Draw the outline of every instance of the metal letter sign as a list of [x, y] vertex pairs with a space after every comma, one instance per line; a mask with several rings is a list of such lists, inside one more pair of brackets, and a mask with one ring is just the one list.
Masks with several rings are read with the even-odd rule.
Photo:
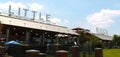
[[46, 22], [47, 22], [51, 21], [48, 19], [50, 19], [50, 15], [48, 14], [46, 14]]
[[24, 12], [24, 17], [28, 16], [27, 15], [27, 11], [30, 11], [27, 9], [23, 9], [25, 13]]
[[33, 13], [33, 19], [32, 20], [36, 19], [35, 18], [35, 15], [36, 11], [32, 11]]
[[18, 16], [20, 16], [20, 14], [21, 8], [18, 8]]
[[[33, 14], [33, 16], [31, 20], [35, 20], [36, 15], [37, 11], [31, 11]], [[46, 14], [46, 19], [45, 19], [46, 22], [50, 22], [49, 18], [50, 20], [50, 14]], [[10, 16], [12, 16], [10, 15], [15, 13], [11, 12], [11, 5], [9, 5], [8, 15]], [[22, 9], [24, 10], [24, 17], [27, 17], [27, 12], [30, 10], [26, 9]], [[21, 8], [19, 6], [18, 11], [18, 18], [21, 14]], [[40, 21], [44, 21], [44, 20], [41, 16], [41, 13], [39, 13], [39, 19]]]

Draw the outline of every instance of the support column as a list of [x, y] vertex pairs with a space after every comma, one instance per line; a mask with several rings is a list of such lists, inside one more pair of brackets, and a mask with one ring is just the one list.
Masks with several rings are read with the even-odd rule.
[[30, 30], [26, 30], [26, 43], [29, 43], [30, 39], [30, 34], [31, 34]]
[[69, 43], [70, 41], [70, 36], [68, 34], [68, 39], [67, 39]]
[[80, 45], [80, 40], [78, 36], [77, 38], [78, 42], [77, 40], [78, 45]]
[[43, 39], [42, 44], [44, 44], [45, 40], [44, 41], [45, 37], [45, 33], [43, 33], [42, 41]]
[[58, 33], [56, 37], [57, 43], [58, 44], [59, 44], [59, 40]]
[[6, 41], [9, 41], [9, 36], [10, 30], [9, 26], [6, 31]]
[[0, 29], [0, 35], [1, 37], [2, 32]]

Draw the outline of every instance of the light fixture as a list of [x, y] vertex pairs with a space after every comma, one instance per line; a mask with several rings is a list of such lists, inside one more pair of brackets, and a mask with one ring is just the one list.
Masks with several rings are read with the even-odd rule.
[[33, 32], [32, 29], [31, 32]]
[[18, 33], [15, 34], [18, 35]]
[[12, 28], [15, 30], [17, 28]]
[[47, 34], [47, 32], [44, 33]]
[[36, 33], [36, 37], [38, 34], [39, 33]]
[[50, 37], [50, 35], [47, 36]]
[[25, 33], [23, 32], [22, 32], [23, 34]]

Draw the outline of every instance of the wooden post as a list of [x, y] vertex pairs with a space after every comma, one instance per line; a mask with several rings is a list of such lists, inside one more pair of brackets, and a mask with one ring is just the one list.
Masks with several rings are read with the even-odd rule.
[[39, 56], [42, 57], [46, 57], [46, 54], [44, 53], [39, 53]]
[[56, 56], [54, 57], [68, 57], [68, 51], [63, 50], [59, 50], [57, 51], [56, 52]]
[[72, 46], [72, 57], [79, 57], [79, 46]]
[[101, 48], [95, 48], [95, 57], [103, 57], [103, 49]]
[[56, 53], [56, 51], [60, 50], [60, 44], [55, 44], [54, 49], [54, 53]]
[[26, 50], [26, 57], [39, 57], [39, 55], [40, 51], [38, 50]]

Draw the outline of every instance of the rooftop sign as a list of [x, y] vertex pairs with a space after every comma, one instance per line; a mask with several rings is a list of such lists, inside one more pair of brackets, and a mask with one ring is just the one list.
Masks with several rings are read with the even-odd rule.
[[[25, 12], [22, 14], [24, 14], [23, 18], [24, 16], [26, 18], [29, 10], [24, 8], [25, 9], [18, 8], [18, 15], [16, 16], [21, 16], [21, 10]], [[46, 14], [45, 20], [41, 17], [41, 13], [39, 12], [39, 16], [39, 20], [42, 20], [46, 22], [50, 22], [50, 14]], [[31, 20], [35, 20], [36, 14], [37, 13], [38, 13], [37, 11], [30, 11], [32, 12], [32, 16]], [[11, 5], [9, 5], [8, 13], [10, 17], [11, 15], [12, 14], [14, 13], [11, 11]]]

